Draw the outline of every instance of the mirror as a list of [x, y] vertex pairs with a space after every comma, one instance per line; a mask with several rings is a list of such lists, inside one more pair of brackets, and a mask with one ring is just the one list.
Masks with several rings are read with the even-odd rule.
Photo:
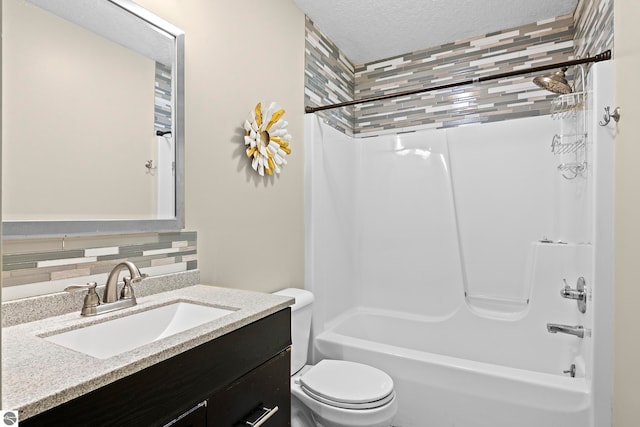
[[184, 146], [184, 35], [182, 31], [128, 0], [4, 0], [2, 19], [2, 174], [3, 238], [99, 234], [178, 230], [184, 228], [183, 162]]

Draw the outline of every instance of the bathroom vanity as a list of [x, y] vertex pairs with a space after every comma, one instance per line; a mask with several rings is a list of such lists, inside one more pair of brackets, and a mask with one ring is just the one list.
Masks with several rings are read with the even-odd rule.
[[[136, 242], [135, 253], [104, 246], [88, 251], [65, 251], [65, 236], [97, 236], [184, 230], [184, 31], [129, 0], [64, 1], [29, 0], [4, 2], [3, 48], [12, 59], [12, 92], [3, 102], [7, 114], [16, 120], [4, 143], [13, 147], [12, 164], [20, 164], [20, 158], [43, 148], [40, 131], [62, 135], [68, 149], [87, 150], [87, 140], [103, 151], [91, 162], [92, 174], [81, 173], [73, 167], [83, 164], [59, 149], [36, 167], [46, 176], [60, 178], [41, 181], [29, 190], [3, 188], [3, 195], [16, 195], [8, 204], [16, 210], [3, 209], [3, 238], [60, 236], [62, 250], [55, 254], [55, 268], [60, 266], [62, 256], [74, 266], [88, 262], [100, 271], [117, 254], [119, 262], [132, 257], [164, 272], [176, 270], [154, 256], [194, 246], [178, 256], [189, 272], [197, 265], [195, 235], [176, 247], [166, 240], [149, 249]], [[266, 427], [290, 424], [290, 298], [200, 285], [189, 286], [140, 297], [137, 278], [131, 273], [131, 283], [136, 290], [137, 306], [128, 286], [119, 300], [116, 296], [119, 266], [107, 280], [111, 285], [98, 305], [94, 286], [83, 312], [97, 316], [81, 317], [81, 295], [55, 294], [2, 303], [2, 409], [18, 411], [20, 426], [57, 425], [192, 426], [231, 426], [244, 421]], [[20, 61], [44, 55], [58, 58], [67, 71], [57, 82], [50, 73]], [[101, 276], [102, 271], [58, 272], [54, 281], [49, 274], [31, 270], [36, 283], [56, 281], [55, 293], [66, 279]], [[178, 328], [156, 321], [163, 306], [189, 305], [191, 312], [179, 314]], [[55, 118], [39, 94], [60, 94]], [[224, 312], [219, 317], [188, 323], [206, 310]], [[39, 263], [21, 253], [21, 263], [36, 271]], [[105, 121], [118, 130], [119, 139], [103, 129]], [[115, 161], [119, 165], [118, 182], [109, 174]], [[120, 203], [100, 203], [111, 193]], [[69, 101], [70, 83], [78, 83], [70, 90], [78, 96]], [[105, 82], [109, 82], [110, 97], [104, 98]], [[51, 164], [57, 169], [55, 175], [44, 172]], [[6, 182], [25, 182], [16, 176]], [[49, 200], [35, 207], [31, 201]], [[147, 174], [137, 173], [144, 164]], [[86, 197], [96, 195], [96, 204]], [[97, 107], [108, 115], [95, 113]]]
[[188, 330], [108, 358], [96, 358], [47, 341], [43, 339], [58, 331], [85, 327], [109, 318], [80, 318], [78, 312], [4, 328], [3, 408], [19, 410], [21, 426], [61, 425], [220, 426], [253, 425], [261, 419], [265, 427], [290, 425], [290, 299], [257, 293], [199, 285], [141, 298], [138, 306], [108, 315], [123, 317], [176, 301], [214, 305], [231, 309], [231, 314]]

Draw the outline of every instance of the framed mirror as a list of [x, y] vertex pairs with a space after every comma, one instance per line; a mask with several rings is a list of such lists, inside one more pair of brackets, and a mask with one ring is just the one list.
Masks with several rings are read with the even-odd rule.
[[2, 24], [2, 174], [3, 238], [39, 237], [180, 230], [184, 227], [184, 32], [129, 0], [3, 0]]

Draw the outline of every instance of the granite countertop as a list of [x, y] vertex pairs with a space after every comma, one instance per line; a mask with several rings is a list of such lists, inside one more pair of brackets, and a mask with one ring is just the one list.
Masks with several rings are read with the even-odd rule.
[[[6, 410], [19, 410], [19, 419], [23, 420], [162, 361], [269, 315], [293, 304], [293, 298], [255, 292], [200, 285], [196, 285], [139, 298], [137, 306], [92, 317], [83, 318], [76, 312], [4, 328], [2, 332], [2, 408]], [[98, 359], [46, 341], [42, 338], [55, 332], [69, 330], [161, 306], [176, 301], [191, 302], [236, 310], [232, 313], [210, 322], [106, 359]]]

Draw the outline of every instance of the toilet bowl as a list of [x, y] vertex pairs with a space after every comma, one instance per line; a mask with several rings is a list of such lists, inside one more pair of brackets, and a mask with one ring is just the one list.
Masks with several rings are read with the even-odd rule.
[[389, 375], [379, 369], [359, 363], [339, 360], [323, 360], [314, 365], [306, 365], [310, 335], [313, 295], [308, 291], [288, 287], [274, 294], [294, 297], [297, 301], [291, 306], [292, 312], [291, 326], [292, 344], [291, 361], [292, 427], [388, 427], [397, 410], [393, 381]]
[[358, 426], [377, 427], [388, 427], [397, 410], [397, 405], [393, 388], [393, 381], [387, 374], [375, 368], [358, 363], [335, 360], [323, 360], [314, 366], [308, 365], [292, 377], [291, 384], [292, 395], [310, 410], [311, 416], [317, 426], [330, 427], [354, 427]]

